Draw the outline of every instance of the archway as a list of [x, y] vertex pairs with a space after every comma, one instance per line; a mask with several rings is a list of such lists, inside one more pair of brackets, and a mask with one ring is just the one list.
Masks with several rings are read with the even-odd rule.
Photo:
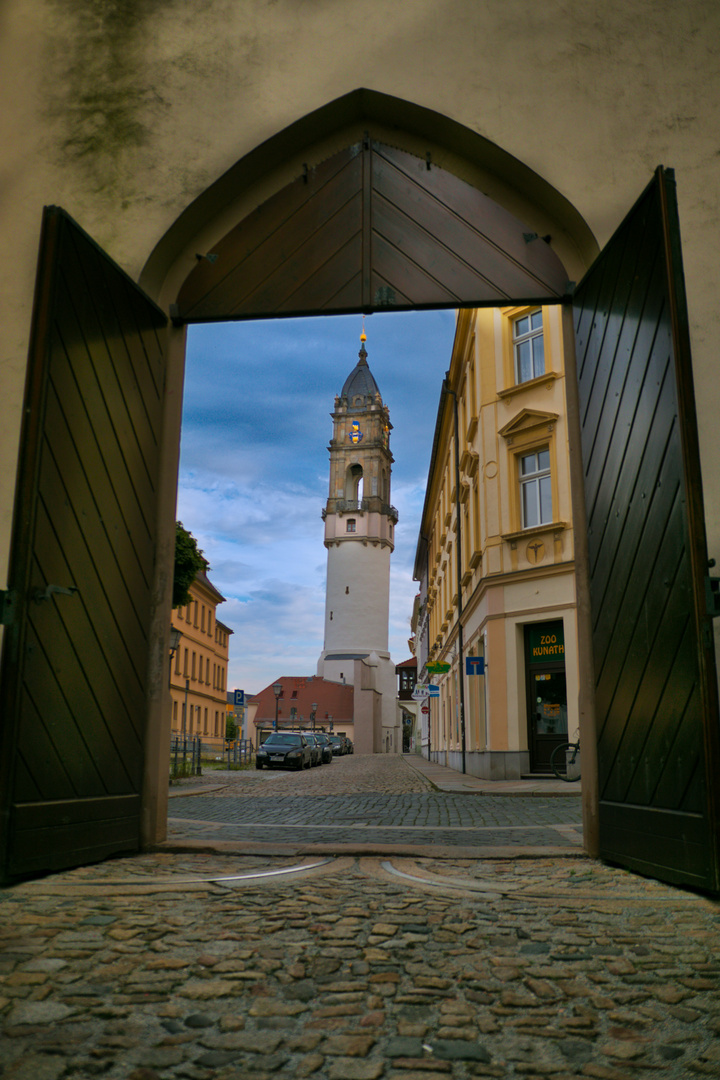
[[[167, 571], [174, 512], [185, 324], [192, 321], [315, 312], [385, 310], [393, 306], [491, 307], [502, 297], [557, 304], [572, 293], [570, 279], [583, 277], [598, 249], [586, 225], [568, 202], [527, 167], [481, 137], [428, 110], [361, 89], [330, 104], [277, 135], [232, 168], [187, 209], [155, 248], [140, 279], [145, 290], [172, 318], [162, 390], [162, 416], [145, 523], [159, 523], [145, 562], [151, 578], [143, 584], [148, 651], [143, 798], [138, 815], [139, 792], [123, 779], [116, 817], [131, 805], [119, 849], [104, 832], [94, 851], [128, 850], [134, 834], [148, 842], [162, 838], [167, 806], [165, 762], [169, 721], [165, 679], [170, 592]], [[714, 657], [704, 593], [706, 554], [673, 177], [660, 170], [575, 296], [576, 326], [566, 303], [568, 333], [581, 346], [585, 404], [595, 426], [584, 427], [575, 401], [574, 458], [583, 438], [590, 449], [599, 430], [609, 439], [606, 460], [620, 471], [628, 455], [652, 456], [638, 428], [634, 449], [614, 440], [613, 404], [618, 397], [633, 415], [632, 395], [625, 401], [625, 388], [640, 390], [656, 359], [655, 340], [667, 350], [665, 415], [671, 419], [665, 444], [683, 464], [675, 537], [682, 556], [681, 592], [693, 609], [684, 627], [683, 648], [694, 664], [690, 742], [693, 754], [692, 785], [676, 795], [678, 814], [648, 805], [628, 827], [625, 802], [609, 818], [618, 859], [643, 867], [643, 857], [626, 855], [659, 822], [655, 837], [661, 867], [665, 847], [676, 853], [667, 869], [670, 879], [717, 885], [716, 818], [708, 782], [718, 757]], [[61, 357], [63, 329], [71, 329], [81, 347], [105, 348], [130, 284], [66, 217], [59, 226], [63, 241], [44, 250], [48, 289], [39, 291], [34, 344], [39, 392], [48, 378], [42, 366], [53, 347]], [[58, 309], [52, 284], [63, 271], [62, 254], [77, 262], [78, 243], [88, 252], [75, 284], [87, 289], [83, 310], [93, 322], [111, 317], [91, 341], [67, 304]], [[128, 323], [140, 334], [134, 355], [140, 359], [159, 343], [162, 312], [136, 290], [128, 306]], [[24, 531], [12, 540], [18, 555], [19, 628], [28, 617], [30, 596], [46, 612], [55, 585], [31, 594]], [[22, 777], [28, 796], [12, 803], [10, 817], [21, 809], [29, 830], [42, 818], [51, 846], [54, 826], [47, 797], [35, 798], [29, 779]], [[595, 690], [589, 685], [585, 702], [585, 773], [594, 779], [594, 731], [589, 712]], [[591, 509], [603, 511], [617, 478], [601, 463]], [[76, 793], [68, 810], [73, 821], [94, 820], [90, 789]], [[655, 642], [641, 641], [642, 662], [626, 689], [640, 691], [650, 659], [659, 657]], [[314, 253], [319, 259], [298, 294], [284, 254], [290, 247], [295, 267], [310, 267]], [[312, 215], [331, 191], [337, 198], [336, 212], [318, 229]], [[32, 678], [12, 674], [8, 701], [15, 709]], [[119, 299], [108, 307], [99, 292], [106, 263]], [[117, 711], [109, 684], [93, 707], [101, 717]], [[335, 213], [342, 211], [348, 225], [342, 246], [333, 252]], [[640, 333], [649, 296], [656, 312], [653, 333]], [[609, 373], [617, 395], [592, 397]], [[249, 285], [237, 310], [230, 310], [238, 279]], [[586, 795], [587, 815], [597, 823], [595, 792]], [[44, 432], [33, 421], [23, 438], [41, 440]], [[28, 469], [27, 488], [36, 504], [37, 477]], [[587, 622], [585, 628], [588, 681], [593, 677]], [[650, 579], [645, 597], [666, 586], [661, 579]], [[580, 583], [580, 606], [590, 620], [586, 589]], [[70, 847], [63, 859], [83, 861], [82, 850]], [[414, 240], [408, 251], [402, 243], [404, 221]], [[4, 750], [15, 750], [15, 729], [5, 736]], [[658, 728], [659, 751], [667, 767], [664, 735]], [[336, 256], [329, 288], [322, 272]], [[9, 657], [25, 631], [19, 630], [5, 653]], [[577, 494], [583, 489], [582, 467], [576, 465]], [[331, 280], [338, 265], [343, 268], [336, 290]], [[579, 524], [585, 512], [581, 498], [575, 508]], [[29, 714], [14, 722], [31, 730]], [[686, 715], [678, 703], [676, 729]], [[423, 243], [432, 265], [423, 266]]]

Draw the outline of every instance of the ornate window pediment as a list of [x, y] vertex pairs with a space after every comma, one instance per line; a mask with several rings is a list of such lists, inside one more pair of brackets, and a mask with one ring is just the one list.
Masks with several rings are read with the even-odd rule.
[[528, 409], [522, 409], [519, 413], [499, 430], [499, 434], [506, 439], [511, 439], [540, 428], [551, 429], [558, 420], [558, 413], [544, 412]]

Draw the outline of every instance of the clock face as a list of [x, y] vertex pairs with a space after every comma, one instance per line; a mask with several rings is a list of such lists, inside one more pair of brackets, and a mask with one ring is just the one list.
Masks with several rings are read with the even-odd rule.
[[363, 439], [363, 435], [358, 422], [352, 422], [350, 430], [348, 433], [348, 438], [351, 443], [357, 444]]

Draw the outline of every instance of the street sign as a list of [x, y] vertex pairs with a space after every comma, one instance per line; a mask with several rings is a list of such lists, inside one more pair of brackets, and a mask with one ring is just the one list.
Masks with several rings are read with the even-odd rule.
[[426, 704], [421, 707], [421, 712], [424, 714], [428, 714], [430, 710], [428, 705]]
[[426, 669], [429, 673], [436, 674], [445, 673], [449, 672], [451, 666], [450, 663], [442, 662], [426, 663]]
[[235, 707], [244, 707], [245, 703], [245, 694], [244, 690], [234, 689], [234, 703]]
[[440, 687], [433, 684], [429, 684], [427, 688], [429, 697], [440, 697]]
[[485, 670], [485, 666], [484, 657], [467, 656], [466, 659], [466, 674], [469, 675], [475, 674], [477, 675], [484, 674]]

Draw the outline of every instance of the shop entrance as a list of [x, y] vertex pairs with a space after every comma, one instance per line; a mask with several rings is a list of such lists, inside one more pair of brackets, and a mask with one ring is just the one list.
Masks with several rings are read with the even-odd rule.
[[537, 773], [550, 773], [550, 756], [557, 745], [568, 742], [567, 700], [566, 680], [564, 659], [556, 659], [564, 655], [563, 622], [556, 622], [533, 625], [525, 628], [525, 647], [527, 682], [528, 744], [530, 759], [530, 771]]

